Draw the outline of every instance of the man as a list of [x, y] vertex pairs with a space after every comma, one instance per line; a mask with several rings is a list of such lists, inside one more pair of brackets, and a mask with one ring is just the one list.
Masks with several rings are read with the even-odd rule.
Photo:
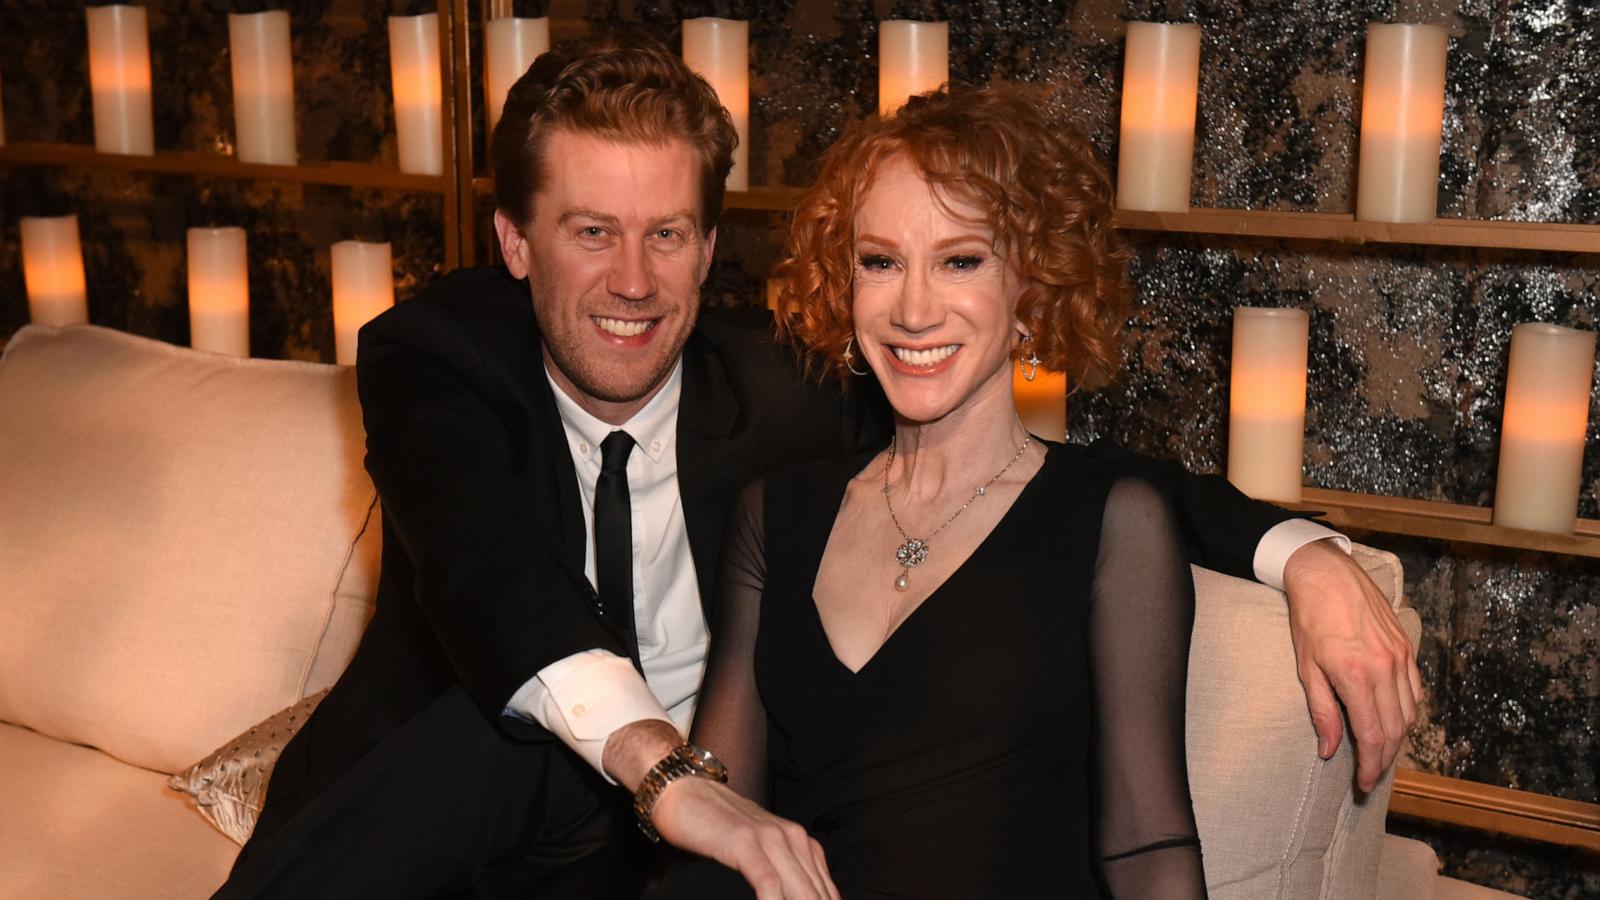
[[[349, 669], [280, 759], [258, 827], [219, 896], [637, 896], [646, 848], [630, 808], [637, 790], [646, 822], [675, 844], [717, 858], [775, 897], [835, 897], [817, 846], [795, 825], [779, 820], [715, 782], [715, 765], [682, 747], [708, 640], [700, 604], [716, 568], [723, 526], [740, 486], [778, 462], [858, 451], [886, 439], [889, 420], [865, 383], [844, 394], [801, 380], [785, 352], [772, 346], [760, 316], [698, 316], [698, 291], [709, 267], [735, 134], [710, 89], [663, 48], [612, 46], [564, 60], [548, 53], [512, 89], [493, 141], [499, 239], [506, 267], [457, 272], [363, 329], [358, 368], [371, 474], [383, 503], [384, 557], [376, 614]], [[1207, 566], [1287, 584], [1300, 666], [1326, 756], [1341, 734], [1334, 686], [1351, 710], [1364, 786], [1376, 782], [1414, 714], [1412, 654], [1380, 594], [1319, 527], [1244, 498], [1218, 478], [1194, 478], [1171, 466], [1161, 472]]]

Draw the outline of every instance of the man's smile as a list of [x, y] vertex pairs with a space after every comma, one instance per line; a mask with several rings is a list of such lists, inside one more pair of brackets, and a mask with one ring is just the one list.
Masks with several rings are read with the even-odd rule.
[[626, 346], [643, 346], [650, 343], [656, 326], [661, 322], [662, 318], [632, 319], [598, 316], [589, 316], [590, 320], [601, 337], [611, 343]]

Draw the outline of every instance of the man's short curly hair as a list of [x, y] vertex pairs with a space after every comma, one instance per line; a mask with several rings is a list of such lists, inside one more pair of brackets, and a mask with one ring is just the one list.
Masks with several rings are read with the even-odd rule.
[[677, 138], [686, 141], [699, 158], [701, 228], [708, 233], [720, 217], [727, 178], [738, 137], [731, 120], [712, 87], [677, 56], [652, 40], [630, 36], [604, 39], [594, 44], [563, 52], [557, 49], [540, 56], [511, 88], [490, 144], [497, 207], [520, 229], [533, 217], [532, 200], [545, 178], [544, 154], [550, 134], [563, 128], [616, 141], [662, 144]]
[[863, 195], [887, 160], [903, 156], [919, 169], [943, 203], [953, 199], [983, 211], [982, 223], [994, 233], [996, 250], [1026, 282], [1017, 315], [1034, 337], [1032, 347], [1046, 368], [1066, 373], [1073, 387], [1100, 385], [1119, 367], [1117, 337], [1128, 316], [1127, 250], [1112, 229], [1112, 187], [1108, 174], [1083, 134], [1046, 118], [1038, 95], [1016, 86], [973, 87], [956, 85], [913, 99], [894, 116], [863, 121], [845, 133], [825, 154], [818, 179], [802, 196], [795, 211], [783, 261], [778, 265], [778, 331], [801, 348], [813, 370], [844, 377], [843, 350], [853, 333], [854, 221]]

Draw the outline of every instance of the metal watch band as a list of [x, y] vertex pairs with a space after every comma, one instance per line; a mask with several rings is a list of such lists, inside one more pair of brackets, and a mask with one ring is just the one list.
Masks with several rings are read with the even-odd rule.
[[660, 842], [660, 837], [652, 822], [653, 809], [662, 792], [672, 782], [687, 776], [706, 777], [725, 784], [728, 780], [727, 768], [709, 751], [689, 743], [683, 743], [676, 747], [646, 774], [635, 794], [634, 808], [641, 830], [653, 842]]

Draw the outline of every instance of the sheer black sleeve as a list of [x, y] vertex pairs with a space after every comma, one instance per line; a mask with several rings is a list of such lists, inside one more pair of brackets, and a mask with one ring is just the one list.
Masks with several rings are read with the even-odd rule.
[[1313, 518], [1321, 513], [1295, 512], [1246, 496], [1220, 475], [1196, 475], [1177, 462], [1137, 454], [1106, 440], [1098, 440], [1083, 450], [1087, 459], [1106, 461], [1132, 469], [1164, 491], [1172, 501], [1185, 552], [1193, 563], [1246, 580], [1255, 581], [1254, 559], [1259, 543], [1268, 531], [1290, 518]]
[[1146, 480], [1124, 477], [1112, 485], [1105, 507], [1089, 617], [1090, 658], [1095, 697], [1095, 853], [1108, 894], [1117, 898], [1199, 898], [1205, 896], [1202, 861], [1186, 773], [1184, 716], [1187, 663], [1194, 613], [1193, 584], [1177, 519], [1162, 492]]
[[708, 610], [708, 627], [711, 639], [706, 670], [690, 740], [716, 754], [730, 769], [730, 784], [738, 793], [769, 807], [771, 782], [767, 766], [767, 718], [756, 687], [754, 655], [766, 569], [764, 546], [764, 482], [758, 480], [745, 489], [727, 525], [713, 600]]

